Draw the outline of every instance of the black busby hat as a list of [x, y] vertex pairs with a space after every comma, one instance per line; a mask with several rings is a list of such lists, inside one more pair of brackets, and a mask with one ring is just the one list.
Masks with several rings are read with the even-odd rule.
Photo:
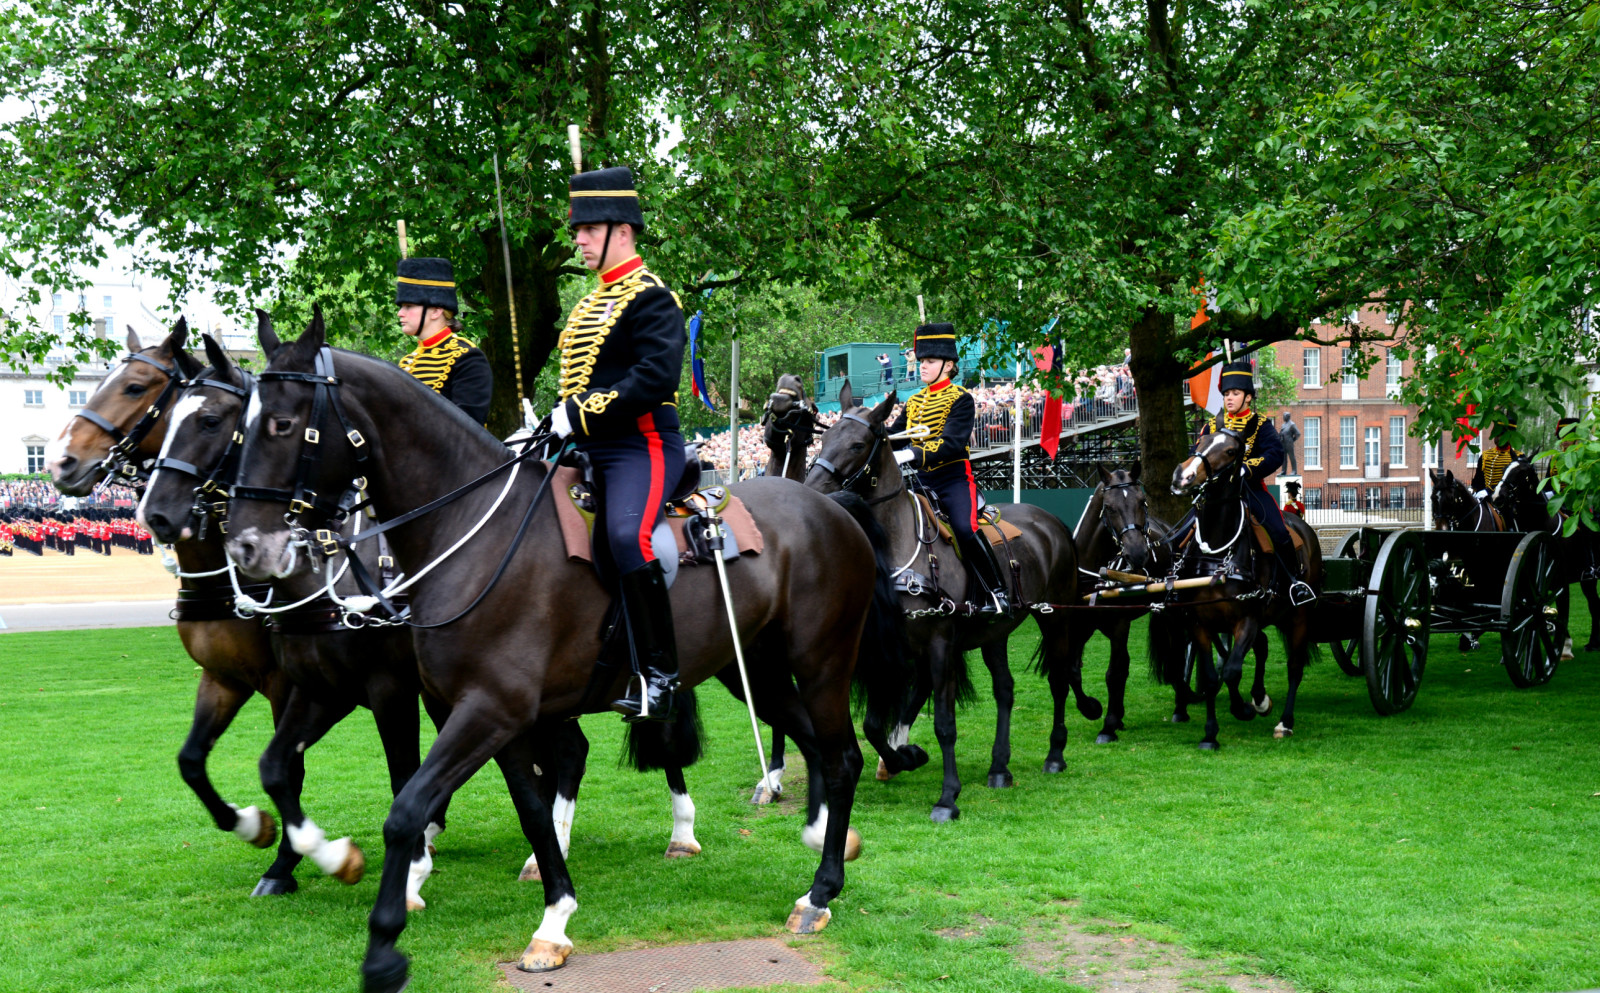
[[1298, 494], [1302, 487], [1299, 482], [1291, 480], [1284, 484], [1286, 490], [1292, 497]]
[[414, 257], [400, 260], [397, 271], [396, 304], [420, 304], [426, 307], [436, 307], [455, 313], [459, 311], [452, 265], [447, 259]]
[[626, 167], [613, 167], [573, 175], [570, 180], [570, 196], [569, 227], [598, 223], [629, 223], [638, 234], [644, 230], [644, 222], [631, 170]]
[[1224, 365], [1221, 375], [1218, 388], [1220, 394], [1232, 389], [1239, 389], [1253, 396], [1256, 392], [1252, 366], [1248, 360], [1240, 360]]
[[1577, 426], [1580, 422], [1580, 418], [1567, 416], [1559, 419], [1556, 425], [1556, 435], [1558, 439], [1564, 438], [1574, 432]]
[[923, 324], [916, 328], [914, 335], [914, 351], [916, 359], [920, 360], [929, 358], [959, 361], [956, 345], [956, 336], [953, 324], [949, 323]]

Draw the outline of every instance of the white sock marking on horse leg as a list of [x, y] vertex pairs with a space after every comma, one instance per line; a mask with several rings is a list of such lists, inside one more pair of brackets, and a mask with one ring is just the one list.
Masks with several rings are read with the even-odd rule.
[[802, 842], [809, 848], [818, 852], [822, 851], [828, 823], [828, 808], [826, 804], [822, 804], [819, 808], [816, 820], [809, 824], [803, 826], [801, 833]]
[[686, 793], [681, 794], [673, 792], [671, 796], [671, 801], [674, 824], [670, 840], [672, 844], [682, 844], [699, 851], [700, 847], [694, 836], [694, 823], [696, 809], [691, 797]]
[[253, 842], [260, 833], [261, 823], [260, 809], [253, 805], [242, 808], [229, 804], [237, 813], [237, 820], [232, 832], [239, 838], [248, 842]]
[[568, 895], [560, 898], [555, 904], [547, 905], [541, 923], [532, 936], [532, 940], [543, 940], [559, 946], [571, 947], [572, 943], [565, 934], [565, 927], [579, 905], [573, 896]]
[[291, 826], [287, 829], [292, 849], [303, 856], [310, 857], [325, 874], [331, 874], [342, 868], [349, 854], [351, 840], [347, 837], [328, 842], [323, 831], [308, 817], [301, 826]]
[[444, 827], [433, 822], [429, 822], [424, 832], [424, 842], [425, 846], [432, 846], [435, 840], [443, 831]]
[[422, 908], [426, 905], [420, 894], [421, 887], [430, 875], [433, 867], [433, 860], [424, 844], [421, 856], [410, 863], [408, 873], [406, 894], [408, 907]]
[[575, 814], [576, 803], [575, 798], [569, 798], [557, 793], [552, 810], [552, 818], [561, 854], [564, 859], [568, 857]]
[[897, 724], [890, 732], [887, 739], [889, 747], [897, 749], [904, 746], [909, 743], [909, 734], [910, 726], [907, 724]]
[[772, 794], [782, 793], [782, 779], [786, 766], [781, 764], [776, 767], [769, 769], [758, 788], [764, 788]]

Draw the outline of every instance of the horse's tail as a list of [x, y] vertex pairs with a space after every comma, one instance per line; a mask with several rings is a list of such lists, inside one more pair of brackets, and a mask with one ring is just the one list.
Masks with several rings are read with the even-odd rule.
[[676, 714], [671, 722], [645, 721], [630, 723], [624, 740], [621, 764], [631, 764], [637, 771], [644, 772], [674, 767], [683, 768], [693, 765], [702, 755], [703, 726], [693, 688], [676, 691]]
[[899, 719], [901, 707], [912, 691], [914, 675], [906, 645], [903, 616], [892, 578], [893, 568], [888, 535], [872, 514], [866, 501], [854, 493], [843, 491], [828, 495], [847, 512], [863, 530], [873, 550], [875, 561], [874, 591], [862, 635], [856, 663], [853, 695], [856, 706], [887, 724]]
[[1147, 652], [1151, 677], [1159, 685], [1176, 686], [1184, 683], [1184, 652], [1187, 642], [1187, 631], [1167, 616], [1166, 612], [1157, 611], [1149, 615]]

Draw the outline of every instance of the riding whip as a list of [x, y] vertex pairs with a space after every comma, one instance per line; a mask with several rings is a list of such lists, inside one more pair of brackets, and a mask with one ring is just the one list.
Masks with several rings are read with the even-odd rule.
[[[508, 296], [508, 307], [517, 393], [519, 400], [525, 402], [518, 327], [515, 306], [511, 259], [504, 215], [503, 195], [498, 160], [498, 150], [493, 155], [493, 165], [495, 178], [498, 216]], [[524, 414], [525, 420], [528, 414], [525, 410]]]
[[722, 522], [708, 501], [703, 501], [702, 517], [707, 525], [705, 534], [716, 568], [728, 617], [737, 665], [757, 751], [759, 767], [759, 781], [765, 782], [768, 772], [758, 720], [755, 710], [752, 693], [731, 595], [731, 590], [723, 559], [724, 538]]

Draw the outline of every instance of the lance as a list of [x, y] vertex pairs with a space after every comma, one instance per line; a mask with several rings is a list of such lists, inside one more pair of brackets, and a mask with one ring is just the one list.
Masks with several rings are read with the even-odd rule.
[[[504, 215], [503, 195], [498, 160], [497, 149], [493, 156], [493, 164], [496, 188], [497, 206], [508, 299], [508, 305], [517, 393], [520, 406], [526, 406], [521, 362], [518, 326], [515, 306], [511, 259]], [[527, 411], [523, 413], [526, 419]]]

